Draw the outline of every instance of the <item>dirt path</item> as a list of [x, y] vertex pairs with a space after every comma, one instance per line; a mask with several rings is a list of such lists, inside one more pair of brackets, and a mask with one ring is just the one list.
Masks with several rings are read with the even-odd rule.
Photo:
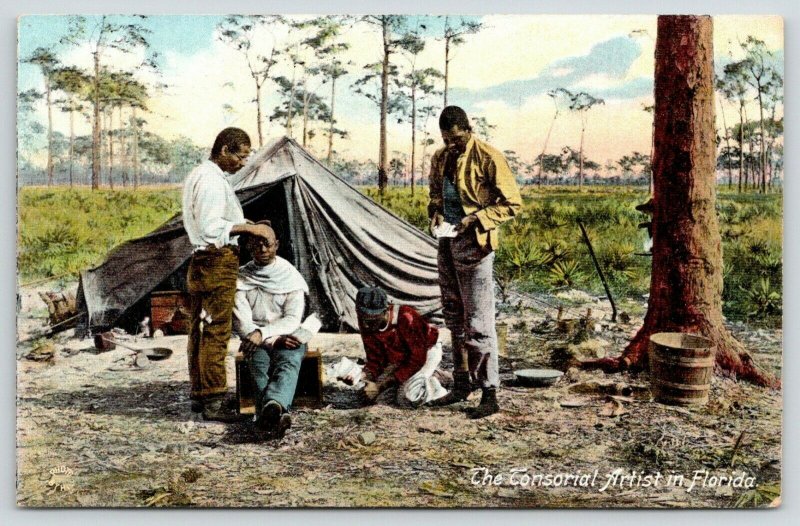
[[[18, 503], [23, 506], [194, 506], [589, 507], [724, 507], [753, 504], [751, 497], [771, 501], [770, 485], [780, 481], [781, 437], [781, 393], [717, 378], [712, 385], [712, 400], [705, 408], [683, 409], [652, 403], [646, 390], [647, 378], [570, 371], [555, 387], [529, 390], [510, 383], [512, 367], [549, 364], [551, 334], [530, 332], [543, 323], [544, 313], [533, 305], [515, 304], [500, 315], [510, 326], [506, 357], [501, 360], [505, 386], [499, 396], [503, 412], [481, 421], [467, 420], [459, 408], [407, 410], [384, 404], [358, 409], [356, 393], [333, 380], [325, 383], [326, 408], [295, 411], [292, 430], [281, 441], [264, 441], [246, 424], [205, 423], [189, 411], [185, 337], [164, 338], [161, 342], [175, 351], [172, 357], [143, 369], [129, 368], [131, 352], [120, 350], [97, 354], [89, 342], [59, 336], [48, 342], [29, 342], [18, 346], [17, 397]], [[345, 355], [354, 358], [362, 354], [357, 335], [321, 335], [311, 345], [321, 349], [327, 366]], [[640, 320], [633, 319], [629, 325], [599, 324], [602, 331], [591, 335], [595, 351], [617, 353]], [[760, 333], [732, 327], [757, 347], [756, 359], [780, 368], [780, 332]], [[634, 388], [633, 396], [614, 400], [591, 390], [592, 383], [623, 383]], [[51, 360], [33, 361], [24, 357], [35, 347]], [[712, 477], [740, 475], [747, 474], [730, 485]], [[229, 378], [234, 378], [232, 350], [228, 360]], [[758, 485], [758, 491], [732, 485]]]

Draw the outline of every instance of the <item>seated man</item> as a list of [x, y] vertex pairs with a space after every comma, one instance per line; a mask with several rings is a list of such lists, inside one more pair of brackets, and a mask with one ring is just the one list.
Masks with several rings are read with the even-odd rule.
[[240, 268], [233, 314], [235, 330], [242, 340], [242, 349], [256, 388], [256, 426], [280, 438], [290, 426], [291, 422], [288, 412], [295, 393], [301, 363], [307, 348], [291, 335], [301, 324], [308, 287], [302, 275], [287, 261], [277, 255], [279, 243], [272, 228], [268, 228], [264, 237], [248, 236], [245, 246], [254, 259]]
[[447, 393], [435, 375], [441, 374], [436, 368], [442, 359], [442, 349], [438, 339], [438, 329], [427, 321], [412, 307], [389, 305], [386, 293], [378, 287], [364, 287], [357, 292], [356, 307], [362, 340], [366, 355], [366, 363], [363, 369], [363, 377], [366, 383], [363, 393], [369, 403], [373, 403], [381, 392], [394, 385], [398, 386], [397, 401], [402, 404], [404, 398], [415, 407], [442, 397]]

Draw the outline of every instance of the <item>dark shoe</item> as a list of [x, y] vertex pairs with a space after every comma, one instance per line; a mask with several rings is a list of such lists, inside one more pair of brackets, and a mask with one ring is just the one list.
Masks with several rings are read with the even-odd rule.
[[240, 418], [238, 414], [226, 408], [226, 403], [224, 397], [217, 397], [204, 400], [203, 403], [202, 415], [205, 420], [224, 422], [228, 423], [238, 421]]
[[190, 406], [191, 412], [196, 413], [202, 413], [203, 411], [203, 405], [204, 407], [203, 401], [199, 400], [195, 400], [193, 399]]
[[461, 402], [467, 399], [469, 395], [473, 390], [468, 372], [458, 371], [453, 373], [454, 384], [452, 390], [443, 397], [437, 399], [430, 402], [428, 405], [434, 407], [438, 407], [445, 406]]
[[496, 388], [491, 387], [489, 388], [483, 388], [481, 400], [478, 406], [474, 408], [470, 408], [466, 411], [469, 418], [472, 419], [479, 419], [496, 413], [500, 411], [496, 396]]
[[283, 409], [279, 402], [270, 399], [262, 408], [256, 420], [256, 426], [263, 431], [273, 431], [278, 428]]

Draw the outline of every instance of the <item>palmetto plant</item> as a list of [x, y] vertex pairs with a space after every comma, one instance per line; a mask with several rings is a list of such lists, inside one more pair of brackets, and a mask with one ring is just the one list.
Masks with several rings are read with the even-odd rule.
[[550, 279], [552, 284], [557, 287], [564, 286], [569, 287], [573, 287], [584, 278], [584, 274], [581, 270], [577, 262], [573, 260], [566, 261], [559, 261], [553, 264], [552, 268], [550, 270]]
[[782, 295], [780, 290], [773, 287], [768, 278], [760, 278], [751, 289], [743, 289], [750, 316], [758, 316], [780, 314], [782, 311]]

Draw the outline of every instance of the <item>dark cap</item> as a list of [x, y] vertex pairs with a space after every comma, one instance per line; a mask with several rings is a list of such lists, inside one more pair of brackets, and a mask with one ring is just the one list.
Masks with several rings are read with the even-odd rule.
[[388, 301], [386, 293], [379, 287], [367, 287], [360, 288], [356, 296], [356, 307], [359, 313], [370, 315], [379, 315], [385, 313], [388, 307]]

